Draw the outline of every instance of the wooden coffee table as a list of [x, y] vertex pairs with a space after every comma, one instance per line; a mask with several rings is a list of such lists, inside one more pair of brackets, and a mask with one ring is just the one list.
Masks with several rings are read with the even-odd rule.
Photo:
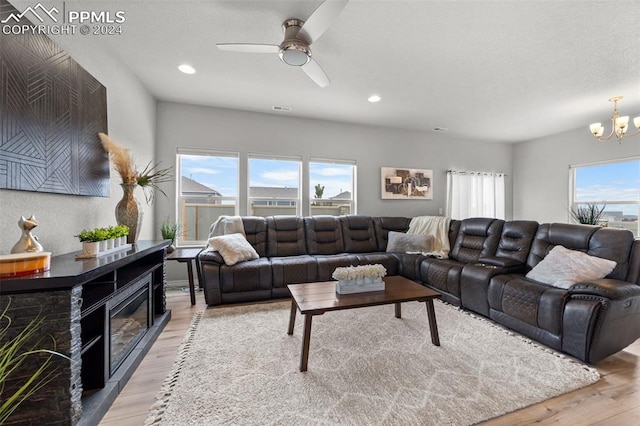
[[307, 371], [311, 328], [313, 316], [325, 314], [325, 312], [339, 310], [389, 304], [395, 304], [395, 318], [401, 318], [401, 303], [412, 301], [425, 302], [426, 306], [432, 343], [436, 346], [440, 345], [434, 308], [433, 299], [441, 297], [441, 294], [406, 278], [399, 276], [384, 277], [386, 290], [342, 295], [335, 292], [336, 281], [296, 284], [291, 284], [287, 286], [292, 295], [292, 300], [288, 333], [292, 336], [295, 323], [296, 311], [299, 310], [305, 317], [300, 368], [300, 372]]

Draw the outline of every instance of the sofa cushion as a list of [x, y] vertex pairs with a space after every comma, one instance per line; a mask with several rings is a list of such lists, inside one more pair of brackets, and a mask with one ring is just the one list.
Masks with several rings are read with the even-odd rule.
[[304, 226], [302, 217], [292, 216], [272, 216], [266, 218], [267, 230], [267, 252], [269, 257], [278, 256], [294, 256], [306, 254], [306, 250]]
[[440, 291], [444, 292], [453, 297], [452, 300], [449, 296], [442, 299], [450, 303], [459, 304], [460, 292], [460, 280], [462, 270], [465, 264], [451, 259], [447, 259], [425, 258], [420, 265], [420, 275], [423, 282]]
[[260, 257], [265, 257], [267, 254], [267, 228], [265, 218], [256, 216], [247, 216], [242, 218], [244, 228], [244, 232], [247, 240], [254, 248]]
[[504, 222], [504, 220], [488, 218], [471, 218], [462, 220], [460, 226], [455, 242], [451, 249], [449, 257], [463, 263], [477, 263], [480, 257], [487, 257], [494, 256], [497, 250]]
[[231, 293], [257, 291], [263, 290], [270, 293], [272, 288], [272, 278], [271, 265], [269, 259], [265, 258], [260, 258], [249, 261], [242, 262], [232, 266], [224, 265], [220, 265], [220, 290], [222, 294]]
[[385, 253], [373, 252], [375, 253], [360, 253], [356, 254], [356, 265], [379, 264], [383, 265], [387, 271], [388, 276], [394, 275], [398, 275], [400, 272], [400, 267], [398, 258], [392, 255]]
[[432, 251], [434, 243], [434, 235], [412, 234], [390, 231], [388, 234], [387, 252], [423, 253], [428, 253]]
[[509, 221], [504, 223], [497, 250], [496, 251], [496, 257], [512, 259], [523, 265], [526, 263], [530, 248], [538, 227], [538, 223], [534, 221]]
[[560, 245], [553, 248], [545, 258], [541, 261], [530, 271], [526, 275], [527, 278], [561, 288], [569, 289], [573, 284], [583, 281], [593, 280], [603, 278], [613, 271], [617, 262], [589, 255], [580, 251], [570, 250]]
[[317, 263], [314, 257], [307, 255], [275, 257], [270, 258], [271, 261], [273, 288], [279, 288], [285, 287], [289, 284], [312, 282], [316, 281], [317, 271]]
[[223, 259], [226, 265], [231, 266], [238, 263], [259, 258], [259, 255], [253, 247], [241, 233], [233, 233], [209, 238], [208, 243], [211, 250], [219, 252]]
[[314, 257], [317, 264], [317, 281], [328, 281], [332, 280], [332, 274], [337, 267], [356, 266], [358, 265], [358, 260], [357, 255], [342, 253], [343, 254], [329, 255], [315, 255]]
[[607, 275], [607, 278], [625, 280], [629, 271], [630, 263], [630, 257], [634, 241], [634, 234], [629, 230], [604, 227], [599, 227], [590, 239], [587, 254], [614, 261], [617, 265], [611, 273]]
[[404, 232], [408, 230], [411, 218], [401, 217], [375, 217], [373, 218], [377, 243], [377, 251], [386, 252], [389, 231]]
[[[563, 310], [569, 294], [567, 290], [529, 280], [520, 274], [502, 274], [491, 278], [488, 291], [489, 310], [502, 313], [507, 317], [513, 318], [536, 329], [542, 329], [554, 336], [561, 336]], [[535, 338], [527, 332], [528, 328], [517, 328], [517, 330]], [[516, 324], [504, 324], [513, 328]], [[545, 340], [545, 344], [551, 343]], [[490, 314], [493, 319], [494, 314]]]
[[305, 228], [307, 247], [307, 254], [314, 255], [331, 255], [344, 253], [344, 243], [339, 218], [334, 216], [323, 215], [321, 216], [306, 217], [303, 219]]
[[340, 217], [340, 222], [344, 245], [345, 252], [350, 253], [358, 253], [373, 252], [377, 251], [377, 243], [374, 228], [373, 219], [368, 216], [349, 215]]
[[555, 223], [551, 224], [541, 224], [538, 228], [527, 259], [527, 266], [530, 270], [537, 265], [557, 244], [573, 250], [587, 251], [590, 238], [597, 229], [595, 226]]

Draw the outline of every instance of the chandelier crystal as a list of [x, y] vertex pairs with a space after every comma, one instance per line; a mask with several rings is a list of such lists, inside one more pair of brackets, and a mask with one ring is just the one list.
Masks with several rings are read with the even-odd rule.
[[612, 125], [611, 132], [606, 137], [602, 137], [604, 133], [604, 128], [601, 123], [592, 123], [589, 128], [592, 134], [600, 141], [608, 141], [614, 134], [619, 142], [620, 143], [625, 136], [634, 136], [640, 134], [640, 116], [634, 118], [633, 123], [638, 130], [634, 133], [626, 135], [628, 128], [629, 120], [629, 116], [619, 116], [618, 107], [618, 102], [622, 100], [624, 96], [616, 96], [609, 98], [609, 101], [614, 103], [614, 111], [611, 119]]

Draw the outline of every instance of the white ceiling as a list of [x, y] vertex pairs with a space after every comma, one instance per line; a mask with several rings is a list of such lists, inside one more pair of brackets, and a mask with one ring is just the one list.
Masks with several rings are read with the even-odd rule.
[[[287, 18], [307, 18], [322, 0], [292, 1], [81, 1], [83, 10], [124, 10], [126, 15], [122, 36], [90, 36], [126, 64], [157, 99], [278, 114], [422, 130], [446, 127], [450, 136], [489, 141], [518, 142], [584, 126], [586, 138], [590, 137], [586, 126], [593, 121], [607, 122], [613, 110], [607, 99], [614, 95], [625, 95], [620, 105], [621, 113], [640, 115], [640, 1], [512, 1], [351, 0], [327, 32], [312, 45], [313, 55], [331, 79], [331, 85], [320, 89], [299, 69], [283, 64], [275, 54], [232, 53], [218, 50], [214, 43], [231, 42], [279, 44], [283, 36], [280, 24]], [[184, 61], [198, 70], [191, 76], [180, 73], [175, 67]], [[272, 105], [292, 106], [291, 113], [273, 113]], [[367, 103], [366, 97], [374, 92], [383, 97], [378, 104]], [[65, 2], [68, 9], [81, 4], [76, 1]]]

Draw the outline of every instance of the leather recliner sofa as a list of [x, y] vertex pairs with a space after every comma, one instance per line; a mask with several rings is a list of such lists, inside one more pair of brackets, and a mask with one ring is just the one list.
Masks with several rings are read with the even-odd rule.
[[[548, 346], [592, 364], [622, 349], [640, 337], [640, 240], [635, 240], [629, 231], [572, 224], [539, 224], [533, 221], [506, 221], [489, 218], [474, 218], [450, 222], [449, 233], [450, 254], [448, 259], [438, 259], [416, 254], [386, 252], [389, 231], [406, 232], [411, 219], [402, 217], [330, 216], [298, 217], [287, 216], [259, 217], [242, 217], [247, 238], [261, 258], [227, 266], [218, 252], [204, 251], [198, 257], [201, 285], [208, 305], [253, 301], [290, 296], [286, 284], [330, 280], [335, 267], [376, 263], [384, 264], [388, 275], [401, 275], [441, 292], [444, 300], [479, 314]], [[557, 245], [615, 261], [617, 266], [606, 278], [575, 284], [567, 290], [534, 281], [525, 276]]]

